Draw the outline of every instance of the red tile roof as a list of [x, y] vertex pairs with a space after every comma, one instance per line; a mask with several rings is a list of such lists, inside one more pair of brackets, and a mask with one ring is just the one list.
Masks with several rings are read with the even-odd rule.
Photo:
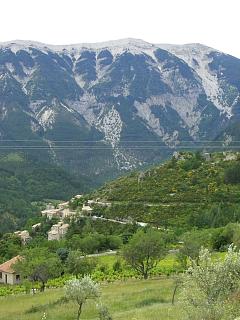
[[18, 256], [15, 257], [8, 261], [7, 261], [0, 265], [0, 272], [10, 273], [12, 274], [16, 272], [12, 269], [12, 267], [17, 261], [22, 259], [22, 257], [18, 255]]

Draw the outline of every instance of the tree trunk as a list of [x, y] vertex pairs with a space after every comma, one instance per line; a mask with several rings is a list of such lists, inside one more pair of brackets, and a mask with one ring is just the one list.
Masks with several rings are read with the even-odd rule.
[[77, 320], [79, 320], [81, 315], [82, 309], [82, 303], [80, 304], [79, 305], [77, 317]]
[[179, 285], [180, 284], [176, 283], [174, 289], [172, 299], [172, 305], [174, 305], [176, 292], [177, 292], [177, 289]]
[[45, 290], [45, 282], [42, 282], [42, 284], [40, 288], [40, 292], [44, 292]]

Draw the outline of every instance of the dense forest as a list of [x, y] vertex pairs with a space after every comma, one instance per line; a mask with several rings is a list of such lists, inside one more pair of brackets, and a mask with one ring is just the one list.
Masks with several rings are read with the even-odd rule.
[[56, 199], [63, 200], [68, 199], [77, 193], [89, 191], [90, 186], [90, 182], [87, 178], [82, 177], [77, 180], [60, 168], [60, 167], [51, 165], [48, 163], [40, 162], [35, 159], [27, 157], [22, 153], [12, 153], [8, 154], [0, 155], [0, 216], [1, 220], [0, 229], [0, 233], [11, 231], [23, 225], [28, 218], [38, 213], [41, 202], [50, 199]]

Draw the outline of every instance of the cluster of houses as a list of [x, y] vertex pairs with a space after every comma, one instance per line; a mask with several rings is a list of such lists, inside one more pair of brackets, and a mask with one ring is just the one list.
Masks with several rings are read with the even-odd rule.
[[71, 217], [75, 215], [77, 213], [74, 211], [70, 210], [69, 206], [69, 202], [63, 202], [65, 203], [61, 203], [55, 208], [52, 204], [48, 204], [45, 210], [41, 211], [42, 216], [46, 216], [48, 219], [57, 218], [61, 220], [62, 220], [65, 218]]
[[[23, 245], [25, 245], [31, 238], [30, 233], [29, 235], [29, 231], [25, 230], [21, 231], [17, 231], [13, 233], [18, 236], [21, 240]], [[32, 225], [32, 230], [37, 230], [41, 225], [41, 223], [37, 223], [37, 224]]]
[[[60, 220], [58, 223], [53, 225], [51, 229], [48, 233], [48, 239], [49, 241], [54, 240], [59, 240], [63, 238], [67, 232], [69, 227], [69, 224], [63, 222], [65, 218], [72, 218], [76, 215], [76, 211], [70, 209], [69, 204], [69, 202], [59, 203], [56, 208], [52, 204], [48, 204], [45, 210], [41, 211], [42, 216], [46, 216], [49, 219], [56, 218]], [[81, 211], [82, 215], [86, 215], [91, 216], [93, 210], [91, 206], [95, 203], [102, 205], [103, 203], [92, 200], [88, 200], [87, 202], [82, 205]], [[75, 199], [79, 199], [83, 197], [82, 195], [76, 195], [75, 197], [70, 200], [71, 201]]]
[[[69, 226], [69, 224], [63, 222], [65, 218], [71, 218], [75, 216], [76, 215], [76, 211], [71, 210], [69, 207], [69, 202], [65, 202], [57, 205], [57, 207], [53, 206], [52, 204], [48, 204], [45, 210], [41, 211], [42, 216], [46, 216], [49, 219], [56, 218], [60, 220], [57, 224], [54, 224], [48, 232], [48, 239], [49, 241], [62, 239], [66, 234], [68, 230]], [[81, 198], [82, 196], [83, 195], [78, 195], [74, 197], [77, 198]]]
[[[57, 218], [60, 221], [56, 224], [54, 224], [48, 233], [48, 241], [55, 240], [59, 240], [63, 238], [66, 234], [69, 228], [69, 224], [63, 222], [65, 218], [71, 218], [76, 215], [76, 211], [70, 209], [69, 202], [65, 202], [57, 205], [57, 208], [51, 203], [47, 205], [45, 210], [41, 211], [42, 216], [46, 216], [49, 219]], [[83, 215], [91, 215], [93, 210], [91, 206], [97, 201], [92, 200], [88, 200], [82, 207], [81, 211]], [[15, 234], [20, 237], [24, 246], [31, 238], [29, 233], [26, 229], [22, 231], [16, 231]], [[41, 226], [41, 222], [32, 226], [32, 230], [35, 230]], [[82, 195], [81, 195], [77, 195], [69, 201], [83, 197]], [[106, 205], [106, 203], [98, 202], [96, 203], [102, 204]]]
[[[51, 204], [47, 205], [45, 210], [41, 211], [42, 216], [45, 216], [49, 219], [56, 218], [60, 220], [57, 224], [54, 224], [48, 232], [48, 241], [57, 240], [61, 240], [66, 234], [69, 228], [69, 224], [63, 222], [65, 218], [71, 218], [76, 215], [76, 211], [70, 209], [69, 202], [65, 202], [57, 205], [57, 208]], [[8, 284], [12, 285], [20, 283], [20, 276], [14, 271], [13, 266], [21, 257], [17, 256], [6, 262], [0, 265], [0, 284]], [[112, 204], [103, 202], [99, 200], [89, 200], [85, 203], [83, 205], [81, 209], [82, 216], [86, 215], [91, 216], [93, 211], [92, 207], [95, 203], [106, 206], [110, 206]], [[23, 244], [25, 245], [31, 238], [28, 230], [14, 232], [14, 234], [21, 238]], [[37, 223], [32, 226], [32, 230], [36, 230], [41, 227], [41, 223]], [[82, 195], [77, 195], [69, 201], [83, 197]]]

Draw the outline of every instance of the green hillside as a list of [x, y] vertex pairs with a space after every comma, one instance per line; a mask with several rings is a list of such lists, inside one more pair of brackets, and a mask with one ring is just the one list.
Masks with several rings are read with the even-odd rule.
[[208, 160], [208, 153], [204, 156], [199, 153], [180, 153], [176, 158], [174, 157], [169, 161], [162, 165], [150, 169], [144, 172], [135, 172], [127, 176], [122, 177], [112, 182], [107, 184], [92, 195], [92, 198], [99, 198], [103, 201], [111, 202], [111, 207], [105, 207], [98, 205], [95, 206], [95, 214], [102, 214], [107, 217], [124, 218], [126, 219], [131, 218], [138, 221], [147, 222], [160, 227], [170, 227], [182, 229], [187, 229], [193, 227], [216, 227], [224, 225], [229, 222], [240, 221], [240, 167], [239, 154], [227, 153], [213, 153]]
[[59, 167], [48, 164], [50, 163], [39, 162], [20, 153], [11, 153], [0, 156], [0, 233], [10, 231], [24, 224], [27, 218], [36, 214], [39, 210], [36, 202], [46, 199], [57, 199], [61, 200], [68, 199], [77, 193], [89, 191], [90, 187], [90, 181], [83, 177], [77, 180], [64, 171]]

